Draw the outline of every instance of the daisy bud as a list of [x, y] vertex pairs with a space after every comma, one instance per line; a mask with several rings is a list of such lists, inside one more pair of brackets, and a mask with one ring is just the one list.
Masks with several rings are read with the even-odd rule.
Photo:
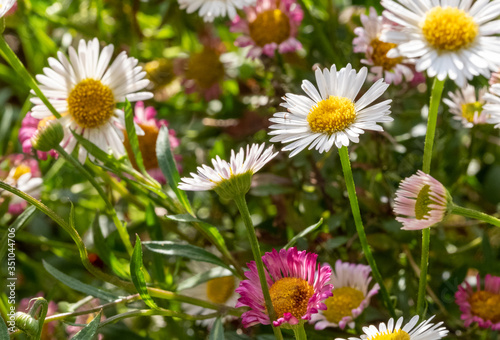
[[64, 132], [62, 126], [58, 120], [50, 120], [44, 125], [39, 128], [31, 138], [31, 143], [33, 148], [40, 151], [47, 152], [57, 147], [62, 141], [64, 136]]

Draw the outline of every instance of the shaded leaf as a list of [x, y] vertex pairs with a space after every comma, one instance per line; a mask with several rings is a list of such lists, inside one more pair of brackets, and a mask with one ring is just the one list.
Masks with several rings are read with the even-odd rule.
[[136, 242], [130, 263], [130, 267], [131, 277], [135, 287], [139, 293], [143, 301], [152, 309], [157, 309], [159, 308], [148, 293], [147, 288], [146, 281], [144, 276], [143, 267], [142, 248], [140, 239], [138, 235], [136, 235]]
[[5, 323], [3, 318], [0, 318], [0, 340], [10, 340], [10, 337], [8, 329], [6, 324]]
[[225, 339], [224, 335], [224, 331], [222, 323], [222, 319], [220, 317], [216, 319], [210, 332], [209, 339], [210, 340], [223, 340]]
[[73, 340], [91, 340], [95, 339], [100, 322], [101, 316], [101, 310], [92, 321], [85, 327], [76, 334], [72, 339]]
[[134, 122], [134, 111], [132, 107], [130, 102], [126, 99], [125, 106], [125, 115], [126, 131], [130, 145], [131, 146], [136, 163], [141, 172], [146, 173], [146, 168], [145, 170], [142, 154], [140, 150], [139, 143]]
[[323, 219], [319, 219], [321, 220], [315, 224], [310, 226], [307, 228], [303, 230], [295, 236], [285, 245], [284, 249], [288, 249], [289, 248], [295, 244], [299, 238], [304, 237], [315, 230], [323, 223]]

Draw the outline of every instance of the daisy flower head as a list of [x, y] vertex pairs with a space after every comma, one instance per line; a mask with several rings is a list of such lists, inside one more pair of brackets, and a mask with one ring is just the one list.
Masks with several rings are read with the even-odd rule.
[[[150, 92], [139, 92], [149, 84], [141, 67], [137, 66], [138, 60], [131, 57], [127, 57], [126, 52], [121, 52], [110, 66], [114, 47], [110, 44], [101, 50], [97, 38], [87, 42], [80, 40], [77, 51], [73, 47], [69, 47], [69, 60], [62, 52], [58, 52], [58, 59], [52, 58], [48, 60], [50, 67], [44, 68], [44, 74], [36, 77], [40, 84], [40, 88], [54, 107], [62, 116], [60, 122], [64, 129], [65, 136], [60, 145], [70, 154], [75, 147], [77, 141], [72, 134], [72, 130], [81, 135], [105, 151], [120, 157], [125, 155], [123, 130], [125, 126], [124, 112], [116, 107], [117, 103], [123, 102], [127, 99], [131, 102], [153, 98]], [[39, 119], [49, 119], [53, 118], [52, 114], [39, 97], [35, 97], [30, 100], [35, 105], [32, 110], [32, 117]], [[79, 159], [82, 163], [86, 160], [87, 153], [84, 147], [79, 147]]]
[[5, 16], [7, 12], [9, 12], [11, 8], [15, 5], [17, 5], [16, 2], [16, 0], [0, 0], [0, 18], [4, 17]]
[[455, 300], [462, 313], [461, 318], [464, 321], [465, 327], [469, 327], [472, 323], [477, 323], [479, 327], [496, 331], [500, 330], [500, 311], [499, 307], [500, 301], [500, 277], [494, 276], [487, 274], [484, 280], [484, 289], [481, 289], [481, 278], [477, 274], [477, 286], [475, 291], [467, 281], [463, 284], [458, 286], [458, 290], [455, 294]]
[[487, 101], [483, 108], [484, 109], [483, 114], [488, 115], [488, 123], [495, 124], [495, 128], [500, 128], [500, 84], [493, 84], [489, 89], [488, 93], [484, 95], [484, 99]]
[[428, 77], [436, 77], [441, 81], [448, 77], [453, 80], [460, 87], [464, 87], [467, 79], [471, 79], [475, 76], [482, 75], [489, 79], [490, 71], [496, 71], [500, 65], [500, 39], [494, 35], [499, 33], [498, 23], [495, 19], [500, 15], [500, 1], [481, 0], [473, 2], [469, 0], [458, 0], [454, 1], [442, 0], [416, 0], [412, 1], [400, 0], [382, 0], [381, 4], [387, 9], [383, 16], [403, 27], [386, 31], [381, 39], [398, 45], [387, 54], [390, 58], [405, 57], [414, 59], [416, 63], [416, 71], [421, 72], [427, 70]]
[[314, 323], [317, 330], [322, 330], [328, 327], [339, 327], [343, 330], [347, 324], [350, 328], [354, 328], [354, 319], [360, 315], [369, 304], [371, 297], [378, 293], [379, 286], [376, 282], [369, 291], [369, 285], [372, 279], [370, 275], [371, 271], [370, 267], [365, 265], [349, 263], [338, 260], [335, 264], [335, 269], [332, 275], [329, 283], [333, 285], [334, 289], [332, 290], [333, 296], [326, 299], [325, 302], [327, 309], [312, 315], [310, 323]]
[[[390, 339], [399, 340], [436, 340], [444, 338], [448, 335], [448, 331], [445, 327], [441, 327], [442, 321], [436, 324], [430, 323], [434, 316], [418, 325], [419, 316], [414, 316], [408, 323], [403, 326], [403, 317], [399, 318], [394, 324], [394, 319], [390, 319], [387, 324], [381, 322], [378, 328], [372, 325], [368, 327], [363, 327], [363, 332], [366, 333], [359, 338], [355, 337], [349, 337], [348, 340], [386, 340]], [[345, 340], [337, 338], [336, 340]]]
[[223, 17], [228, 16], [231, 20], [237, 15], [236, 10], [241, 9], [245, 6], [250, 6], [255, 4], [256, 0], [178, 0], [181, 9], [186, 9], [187, 13], [192, 13], [198, 10], [199, 15], [203, 18], [205, 22], [211, 22], [217, 17]]
[[272, 146], [264, 150], [265, 144], [255, 144], [246, 146], [246, 151], [242, 147], [237, 154], [232, 149], [229, 163], [218, 156], [212, 160], [213, 168], [204, 165], [198, 168], [198, 174], [191, 173], [192, 178], [182, 178], [178, 187], [182, 190], [191, 191], [201, 191], [214, 190], [221, 196], [229, 199], [246, 193], [250, 188], [252, 176], [279, 153], [273, 153], [273, 148]]
[[316, 69], [316, 82], [319, 90], [308, 80], [303, 80], [302, 87], [307, 96], [288, 93], [284, 98], [285, 103], [280, 104], [289, 112], [278, 112], [269, 120], [273, 123], [270, 127], [271, 142], [291, 143], [284, 147], [282, 151], [292, 151], [290, 157], [294, 156], [307, 147], [316, 149], [321, 153], [329, 151], [334, 144], [338, 148], [348, 146], [350, 142], [358, 143], [360, 134], [368, 130], [383, 131], [382, 127], [377, 124], [392, 121], [390, 107], [391, 100], [387, 100], [374, 105], [370, 105], [383, 94], [389, 85], [381, 79], [374, 83], [368, 91], [356, 101], [356, 98], [367, 77], [367, 68], [363, 67], [358, 73], [349, 64], [338, 72], [334, 64], [330, 69]]
[[394, 213], [400, 216], [395, 219], [403, 224], [402, 230], [418, 230], [430, 227], [442, 221], [446, 215], [449, 203], [451, 199], [447, 190], [442, 184], [431, 176], [419, 170], [416, 174], [402, 181], [396, 193], [394, 208]]
[[362, 27], [357, 27], [353, 32], [358, 36], [353, 40], [354, 52], [365, 54], [365, 59], [360, 60], [362, 63], [370, 66], [370, 71], [369, 80], [377, 80], [384, 77], [387, 83], [399, 84], [403, 81], [403, 77], [409, 82], [413, 81], [414, 75], [412, 68], [408, 66], [411, 62], [407, 59], [403, 57], [391, 58], [387, 57], [387, 52], [397, 46], [393, 43], [383, 42], [380, 38], [383, 32], [388, 29], [387, 26], [396, 25], [383, 17], [378, 15], [374, 7], [370, 7], [370, 11], [369, 16], [362, 14], [361, 17]]
[[[36, 198], [40, 198], [43, 181], [37, 161], [34, 159], [26, 158], [21, 154], [16, 154], [0, 159], [0, 179], [7, 184]], [[0, 205], [6, 199], [10, 198], [8, 212], [16, 215], [22, 213], [27, 206], [27, 202], [21, 198], [6, 191], [0, 190]]]
[[[293, 247], [288, 249], [274, 250], [262, 256], [265, 267], [267, 282], [273, 306], [278, 319], [272, 323], [276, 327], [285, 324], [293, 326], [305, 320], [310, 320], [312, 315], [325, 308], [324, 300], [332, 295], [333, 286], [328, 282], [331, 274], [331, 268], [327, 265], [317, 264], [317, 254], [297, 250]], [[270, 320], [265, 306], [265, 302], [255, 262], [253, 261], [248, 264], [249, 271], [245, 273], [247, 279], [241, 282], [236, 292], [240, 294], [236, 307], [248, 306], [250, 310], [242, 314], [243, 325], [247, 327], [259, 324], [270, 325]]]
[[[37, 119], [31, 116], [31, 112], [28, 112], [24, 118], [21, 124], [18, 137], [21, 144], [23, 152], [27, 154], [34, 154], [35, 151], [32, 145], [31, 138], [36, 134], [39, 129], [44, 127], [44, 125], [51, 119], [45, 119], [43, 120]], [[39, 159], [44, 160], [48, 159], [48, 155], [56, 158], [58, 156], [55, 150], [47, 152], [36, 150], [36, 153]], [[53, 118], [53, 116], [49, 118]]]
[[488, 115], [483, 113], [484, 97], [487, 91], [487, 88], [481, 88], [476, 96], [476, 91], [474, 86], [467, 84], [465, 87], [454, 92], [448, 92], [449, 97], [442, 100], [450, 108], [450, 112], [454, 115], [453, 119], [460, 121], [464, 127], [471, 128], [475, 125], [487, 123]]
[[296, 39], [299, 27], [303, 19], [304, 15], [300, 5], [294, 0], [257, 0], [256, 5], [251, 7], [245, 7], [246, 19], [236, 16], [232, 23], [231, 31], [245, 34], [236, 39], [235, 46], [242, 47], [252, 46], [248, 53], [248, 57], [256, 58], [263, 54], [270, 57], [274, 57], [276, 49], [280, 54], [293, 52], [302, 48], [301, 43]]
[[[169, 125], [167, 121], [163, 119], [160, 120], [156, 118], [158, 112], [152, 107], [145, 107], [144, 102], [140, 101], [136, 103], [134, 113], [134, 121], [145, 134], [138, 136], [139, 146], [143, 159], [144, 167], [153, 178], [162, 184], [166, 184], [166, 180], [160, 169], [156, 153], [156, 143], [161, 127]], [[124, 144], [128, 155], [134, 168], [138, 169], [134, 154], [125, 131], [124, 130], [125, 138]], [[175, 131], [169, 128], [169, 140], [171, 148], [173, 149], [178, 147], [180, 143]], [[176, 160], [179, 161], [183, 158], [179, 155], [175, 155]]]

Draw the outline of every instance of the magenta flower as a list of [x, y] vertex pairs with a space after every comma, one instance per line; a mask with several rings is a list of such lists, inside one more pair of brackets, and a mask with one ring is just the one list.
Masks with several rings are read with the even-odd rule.
[[450, 200], [449, 195], [445, 187], [438, 181], [431, 176], [419, 170], [416, 174], [402, 181], [396, 193], [394, 212], [397, 215], [401, 215], [395, 219], [403, 224], [402, 230], [418, 230], [430, 227], [443, 220], [446, 214], [448, 202]]
[[23, 152], [27, 154], [32, 154], [36, 151], [38, 158], [42, 160], [46, 160], [49, 155], [56, 158], [58, 155], [54, 149], [49, 152], [38, 151], [34, 150], [32, 146], [31, 139], [41, 125], [42, 125], [47, 121], [32, 117], [31, 112], [28, 112], [24, 118], [21, 127], [19, 131], [19, 140], [22, 146]]
[[459, 307], [462, 313], [461, 318], [464, 322], [465, 327], [469, 327], [472, 323], [476, 322], [480, 327], [486, 329], [490, 328], [494, 331], [500, 330], [500, 277], [494, 276], [489, 274], [485, 276], [484, 285], [484, 290], [481, 290], [481, 280], [479, 275], [477, 275], [477, 286], [475, 292], [467, 281], [463, 284], [458, 286], [458, 290], [455, 294], [455, 301]]
[[[276, 327], [286, 323], [293, 326], [304, 320], [310, 320], [312, 315], [320, 310], [326, 310], [326, 305], [322, 302], [332, 295], [333, 285], [328, 283], [331, 275], [331, 267], [317, 264], [317, 254], [298, 251], [295, 247], [287, 250], [283, 249], [279, 251], [274, 250], [265, 254], [262, 258], [266, 268], [266, 276], [273, 306], [278, 319], [272, 323]], [[267, 312], [256, 265], [254, 261], [247, 264], [250, 270], [245, 273], [247, 280], [241, 281], [239, 286], [235, 291], [241, 295], [235, 307], [248, 306], [250, 310], [242, 314], [243, 325], [247, 327], [259, 324], [270, 324], [269, 316]]]
[[293, 52], [302, 48], [301, 44], [296, 38], [299, 27], [303, 19], [304, 15], [302, 10], [295, 0], [257, 0], [256, 5], [251, 7], [245, 7], [246, 19], [236, 16], [232, 23], [231, 31], [244, 34], [236, 39], [235, 45], [241, 47], [252, 46], [248, 54], [249, 58], [256, 58], [264, 54], [270, 57], [274, 56], [276, 49], [280, 53], [288, 53]]

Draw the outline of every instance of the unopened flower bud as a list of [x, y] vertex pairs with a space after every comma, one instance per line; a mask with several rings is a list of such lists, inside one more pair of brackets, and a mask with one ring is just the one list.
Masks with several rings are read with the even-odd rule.
[[64, 132], [62, 126], [58, 120], [51, 120], [42, 126], [40, 126], [31, 139], [32, 147], [37, 150], [47, 152], [57, 147], [62, 141], [64, 136]]

